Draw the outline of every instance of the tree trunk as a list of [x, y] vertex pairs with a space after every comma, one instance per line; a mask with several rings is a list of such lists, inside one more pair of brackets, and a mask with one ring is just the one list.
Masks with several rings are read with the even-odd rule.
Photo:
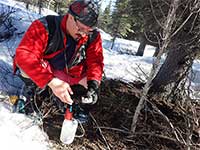
[[55, 1], [54, 10], [55, 12], [59, 11], [57, 10], [58, 6], [57, 8], [58, 3], [56, 2]]
[[42, 8], [42, 2], [43, 1], [39, 0], [38, 3], [39, 14], [41, 14]]
[[113, 49], [115, 41], [119, 32], [120, 23], [120, 19], [119, 22], [117, 24], [116, 28], [114, 29], [113, 40], [111, 47], [111, 49]]
[[146, 44], [146, 40], [144, 36], [145, 35], [140, 35], [139, 41], [140, 43], [139, 47], [137, 51], [136, 56], [143, 56]]
[[164, 63], [155, 77], [152, 82], [152, 85], [150, 89], [150, 92], [157, 93], [164, 93], [165, 91], [168, 93], [172, 93], [179, 85], [182, 80], [187, 77], [188, 74], [191, 68], [195, 53], [193, 53], [187, 49], [185, 49], [182, 47], [181, 47], [178, 49], [170, 50], [168, 54]]
[[29, 3], [27, 1], [26, 6], [27, 11], [29, 8]]
[[158, 57], [157, 56], [159, 52], [159, 47], [156, 47], [155, 51], [153, 55], [154, 57]]
[[115, 48], [114, 47], [114, 45], [116, 37], [115, 35], [112, 41], [111, 49]]

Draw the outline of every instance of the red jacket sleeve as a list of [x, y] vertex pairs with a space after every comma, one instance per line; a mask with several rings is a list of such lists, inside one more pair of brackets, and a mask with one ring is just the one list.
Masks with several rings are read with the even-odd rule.
[[35, 20], [30, 26], [26, 32], [19, 45], [16, 50], [15, 61], [18, 67], [30, 77], [39, 87], [44, 88], [44, 87], [53, 77], [53, 75], [48, 68], [49, 68], [49, 64], [43, 60], [43, 53], [45, 50], [47, 45], [48, 39], [48, 34], [43, 24], [38, 20]]
[[103, 61], [103, 53], [102, 42], [101, 37], [99, 32], [98, 35], [94, 41], [89, 45], [87, 50], [86, 51], [86, 56], [87, 60], [86, 58], [87, 70], [87, 78], [88, 82], [90, 80], [97, 80], [100, 84], [100, 82], [102, 78], [104, 64]]

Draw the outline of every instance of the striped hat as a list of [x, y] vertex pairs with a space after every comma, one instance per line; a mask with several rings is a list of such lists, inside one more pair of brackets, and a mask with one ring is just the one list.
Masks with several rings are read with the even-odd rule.
[[68, 12], [78, 20], [85, 25], [90, 26], [88, 27], [92, 27], [96, 25], [97, 24], [98, 14], [99, 16], [99, 11], [98, 4], [92, 0], [75, 0], [69, 7], [69, 8]]

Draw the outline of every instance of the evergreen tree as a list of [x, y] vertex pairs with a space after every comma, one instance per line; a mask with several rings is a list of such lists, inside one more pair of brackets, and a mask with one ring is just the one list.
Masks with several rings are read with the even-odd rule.
[[[171, 1], [167, 0], [165, 4], [163, 1], [155, 0], [135, 0], [133, 1], [129, 1], [129, 5], [130, 16], [132, 17], [131, 24], [131, 28], [133, 32], [129, 32], [127, 37], [131, 40], [135, 40], [140, 42], [140, 45], [136, 54], [136, 55], [141, 56], [143, 55], [146, 44], [152, 45], [158, 48], [156, 49], [159, 50], [159, 43], [162, 41], [159, 41], [159, 33], [162, 29], [163, 25], [162, 23], [165, 21], [167, 12], [168, 5]], [[159, 53], [157, 50], [155, 55]]]
[[128, 9], [127, 11], [129, 0], [117, 0], [116, 3], [115, 7], [112, 14], [112, 23], [110, 27], [112, 29], [113, 43], [111, 49], [113, 48], [115, 39], [117, 38], [115, 37], [121, 37], [125, 38], [127, 37], [127, 33], [131, 31], [131, 26], [130, 21], [131, 19], [128, 13]]
[[110, 33], [110, 28], [109, 28], [111, 24], [111, 20], [112, 22], [111, 17], [111, 0], [110, 0], [109, 4], [105, 9], [103, 12], [100, 12], [99, 25], [99, 27], [103, 29], [105, 32]]

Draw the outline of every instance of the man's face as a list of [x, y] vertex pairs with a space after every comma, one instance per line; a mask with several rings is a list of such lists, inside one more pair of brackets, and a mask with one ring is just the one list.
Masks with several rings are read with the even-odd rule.
[[72, 16], [73, 15], [69, 15], [68, 19], [67, 20], [67, 30], [70, 35], [76, 40], [78, 41], [81, 37], [83, 37], [92, 33], [93, 29], [93, 28], [90, 27], [83, 24]]

